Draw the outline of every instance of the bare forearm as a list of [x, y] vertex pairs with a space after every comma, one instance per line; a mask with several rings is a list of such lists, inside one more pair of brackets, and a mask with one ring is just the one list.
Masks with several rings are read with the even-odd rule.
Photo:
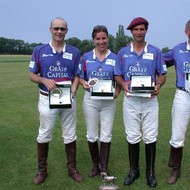
[[33, 82], [38, 84], [42, 83], [43, 85], [43, 78], [38, 75], [34, 73], [30, 72], [29, 75], [29, 79]]
[[30, 72], [29, 75], [29, 79], [33, 82], [39, 84], [44, 84], [48, 90], [52, 90], [52, 89], [56, 88], [56, 82], [54, 80], [45, 78], [40, 76], [37, 74]]
[[77, 76], [75, 76], [72, 84], [72, 93], [76, 93], [78, 88], [79, 82], [79, 77]]
[[119, 76], [115, 76], [114, 78], [117, 84], [123, 88], [124, 90], [126, 85], [126, 84], [123, 78], [124, 77]]
[[166, 80], [166, 75], [160, 75], [157, 79], [157, 80], [156, 84], [159, 85], [161, 86], [159, 87], [163, 86]]

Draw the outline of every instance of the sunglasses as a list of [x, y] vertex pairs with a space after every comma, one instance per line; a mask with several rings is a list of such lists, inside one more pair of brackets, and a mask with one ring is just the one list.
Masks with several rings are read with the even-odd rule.
[[67, 30], [67, 28], [61, 27], [54, 27], [53, 29], [54, 31], [58, 31], [61, 30], [63, 32]]

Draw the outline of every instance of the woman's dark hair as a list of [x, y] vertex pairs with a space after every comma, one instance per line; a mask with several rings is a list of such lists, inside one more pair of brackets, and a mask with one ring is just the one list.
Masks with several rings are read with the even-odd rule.
[[94, 39], [97, 33], [101, 32], [105, 32], [107, 35], [108, 38], [108, 31], [106, 26], [102, 25], [98, 25], [94, 27], [92, 33], [92, 39]]

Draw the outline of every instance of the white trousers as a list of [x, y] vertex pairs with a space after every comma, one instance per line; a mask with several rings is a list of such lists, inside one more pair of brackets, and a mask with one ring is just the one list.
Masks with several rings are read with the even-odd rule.
[[176, 148], [182, 147], [184, 146], [185, 136], [188, 124], [190, 117], [190, 93], [177, 89], [175, 95], [173, 103], [172, 112], [172, 134], [170, 142], [169, 140], [170, 145]]
[[[112, 137], [112, 132], [113, 124], [116, 108], [116, 100], [94, 100], [90, 99], [90, 92], [87, 92], [86, 90], [84, 97], [83, 104], [83, 108], [86, 124], [87, 131], [87, 135], [86, 136], [88, 141], [93, 142], [97, 141], [98, 139], [102, 142], [110, 142]], [[99, 126], [98, 128], [99, 122], [99, 118], [100, 120], [100, 139], [99, 136]]]
[[158, 113], [159, 109], [158, 104], [157, 97], [152, 98], [136, 97], [128, 97], [124, 96], [123, 105], [123, 117], [126, 136], [127, 141], [132, 144], [135, 144], [141, 141], [141, 137], [142, 138], [145, 144], [153, 143], [153, 142], [157, 141], [158, 131]]
[[73, 100], [72, 104], [72, 108], [58, 109], [50, 109], [49, 106], [49, 97], [40, 94], [39, 97], [38, 108], [40, 116], [40, 122], [39, 133], [37, 138], [37, 142], [40, 143], [44, 143], [48, 142], [52, 140], [53, 130], [58, 116], [60, 117], [61, 123], [62, 135], [64, 143], [65, 144], [71, 143], [71, 142], [75, 141], [77, 137], [76, 134], [76, 100]]

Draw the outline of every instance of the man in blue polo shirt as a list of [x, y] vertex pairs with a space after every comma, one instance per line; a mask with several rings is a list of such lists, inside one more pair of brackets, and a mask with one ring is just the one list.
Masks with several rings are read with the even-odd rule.
[[[165, 75], [167, 70], [162, 55], [161, 51], [156, 47], [147, 43], [145, 40], [145, 36], [147, 32], [149, 24], [147, 20], [141, 17], [137, 17], [131, 22], [127, 28], [132, 33], [134, 40], [131, 44], [124, 47], [119, 51], [117, 57], [116, 62], [115, 73], [115, 79], [118, 84], [122, 87], [125, 93], [123, 104], [123, 117], [129, 154], [130, 170], [129, 174], [124, 181], [124, 185], [129, 185], [133, 183], [140, 176], [139, 171], [139, 150], [140, 152], [139, 144], [142, 138], [145, 144], [146, 156], [146, 170], [147, 184], [151, 187], [155, 187], [157, 183], [154, 172], [154, 167], [156, 151], [156, 144], [158, 133], [158, 112], [159, 108], [157, 99], [161, 86], [165, 83], [166, 77]], [[131, 94], [130, 88], [131, 80], [132, 75], [143, 76], [151, 75], [151, 83], [156, 85], [153, 92], [152, 91], [151, 97], [131, 96], [127, 94]]]
[[[77, 140], [76, 131], [76, 101], [74, 97], [78, 87], [78, 83], [79, 79], [77, 75], [77, 71], [79, 63], [80, 57], [80, 51], [76, 48], [65, 43], [64, 40], [66, 34], [68, 30], [67, 22], [62, 18], [58, 17], [52, 21], [49, 29], [52, 36], [52, 40], [47, 44], [38, 46], [34, 49], [30, 63], [29, 68], [29, 77], [31, 81], [38, 84], [39, 88], [39, 95], [38, 110], [40, 114], [40, 122], [39, 133], [37, 138], [38, 160], [38, 172], [34, 180], [34, 184], [39, 184], [43, 183], [48, 174], [47, 171], [47, 161], [48, 155], [49, 143], [52, 139], [52, 135], [56, 120], [59, 115], [61, 121], [61, 125], [63, 141], [65, 145], [67, 160], [68, 175], [76, 181], [81, 182], [83, 179], [82, 175], [77, 171], [76, 164], [76, 138]], [[71, 88], [73, 99], [71, 108], [67, 108], [49, 109], [49, 97], [48, 92], [57, 88], [56, 83], [65, 81], [69, 81], [73, 84]]]
[[181, 163], [186, 132], [189, 121], [190, 115], [190, 93], [188, 93], [185, 89], [185, 84], [186, 74], [190, 72], [190, 20], [186, 23], [185, 28], [185, 33], [189, 39], [185, 42], [181, 43], [176, 46], [170, 51], [164, 54], [164, 56], [166, 63], [168, 67], [173, 65], [175, 66], [176, 74], [176, 87], [177, 87], [173, 103], [172, 112], [172, 134], [171, 138], [169, 142], [171, 146], [170, 155], [168, 163], [168, 166], [172, 168], [172, 170], [171, 174], [168, 178], [167, 182], [169, 183], [167, 184], [172, 184], [176, 183], [179, 177], [180, 177]]

